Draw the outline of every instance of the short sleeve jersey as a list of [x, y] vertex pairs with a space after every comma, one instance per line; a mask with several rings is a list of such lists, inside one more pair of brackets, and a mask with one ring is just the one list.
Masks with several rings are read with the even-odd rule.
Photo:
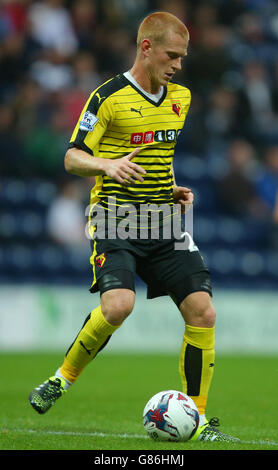
[[116, 205], [128, 204], [168, 204], [173, 205], [173, 176], [171, 166], [177, 139], [183, 127], [190, 104], [191, 96], [189, 89], [184, 86], [171, 82], [164, 88], [160, 99], [156, 102], [148, 97], [126, 78], [124, 74], [120, 74], [98, 87], [90, 96], [85, 105], [71, 137], [69, 147], [77, 147], [87, 152], [92, 156], [113, 159], [120, 158], [128, 154], [138, 147], [142, 150], [131, 160], [145, 169], [144, 182], [137, 181], [126, 186], [122, 185], [106, 175], [98, 175], [95, 179], [95, 184], [91, 192], [91, 204], [101, 204], [104, 208], [108, 208], [108, 197], [116, 198]]

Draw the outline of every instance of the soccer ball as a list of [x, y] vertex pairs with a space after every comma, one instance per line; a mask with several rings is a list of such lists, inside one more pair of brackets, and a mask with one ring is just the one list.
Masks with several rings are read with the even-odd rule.
[[155, 394], [147, 403], [143, 412], [143, 424], [145, 429], [151, 438], [155, 440], [166, 441], [187, 441], [193, 436], [197, 429], [199, 424], [199, 415], [197, 407], [191, 398], [184, 393], [174, 390], [167, 390]]

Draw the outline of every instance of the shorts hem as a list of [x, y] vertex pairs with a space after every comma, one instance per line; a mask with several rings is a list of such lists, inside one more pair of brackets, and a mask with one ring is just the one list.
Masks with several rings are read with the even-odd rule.
[[116, 285], [114, 286], [110, 284], [109, 287], [101, 290], [99, 287], [99, 281], [104, 277], [102, 276], [108, 275], [116, 271], [123, 273], [129, 273], [133, 276], [135, 275], [134, 274], [132, 270], [128, 269], [124, 269], [116, 267], [114, 268], [113, 268], [107, 272], [103, 273], [96, 281], [94, 285], [89, 288], [89, 292], [93, 294], [93, 293], [100, 292], [101, 294], [106, 291], [116, 289], [127, 289], [131, 290], [135, 293], [135, 287], [127, 286], [122, 286]]

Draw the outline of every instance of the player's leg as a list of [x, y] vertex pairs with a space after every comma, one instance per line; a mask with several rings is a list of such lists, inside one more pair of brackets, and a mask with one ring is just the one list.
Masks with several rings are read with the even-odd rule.
[[183, 390], [187, 394], [195, 401], [201, 416], [201, 423], [193, 438], [197, 439], [234, 441], [235, 439], [220, 432], [208, 422], [205, 416], [206, 406], [214, 369], [215, 349], [214, 351], [215, 321], [216, 314], [212, 301], [212, 291], [209, 272], [197, 248], [190, 250], [175, 250], [170, 242], [164, 242], [159, 253], [151, 257], [148, 266], [148, 271], [144, 273], [148, 287], [148, 298], [153, 298], [168, 293], [179, 309], [185, 321], [185, 331], [180, 355], [179, 366]]
[[42, 384], [35, 388], [29, 395], [29, 400], [34, 409], [40, 413], [45, 413], [66, 391], [77, 379], [82, 371], [94, 358], [99, 351], [104, 348], [111, 336], [121, 325], [125, 319], [131, 312], [133, 308], [135, 299], [134, 276], [131, 271], [121, 270], [117, 271], [113, 271], [113, 276], [109, 273], [104, 274], [98, 281], [98, 286], [101, 296], [101, 302], [99, 306], [93, 310], [87, 318], [78, 334], [66, 353], [63, 364], [57, 370], [55, 374]]
[[205, 291], [194, 292], [186, 296], [179, 306], [180, 311], [185, 321], [185, 331], [180, 356], [179, 368], [182, 382], [183, 390], [186, 393], [193, 399], [199, 410], [201, 420], [201, 424], [205, 419], [205, 415], [209, 391], [212, 380], [214, 370], [215, 354], [215, 326], [216, 313], [210, 295], [206, 292]]
[[[192, 440], [219, 441], [238, 441], [238, 439], [219, 431], [215, 426], [219, 425], [218, 419], [207, 420], [205, 414], [208, 396], [214, 370], [215, 352], [215, 326], [216, 313], [209, 293], [199, 290], [187, 295], [179, 305], [180, 311], [185, 321], [185, 331], [180, 356], [180, 372], [184, 393], [188, 394], [193, 399], [199, 410], [200, 416], [200, 425]], [[200, 283], [200, 290], [202, 285], [205, 285]]]
[[55, 374], [67, 380], [71, 384], [75, 382], [84, 368], [92, 361], [99, 351], [103, 349], [108, 342], [113, 333], [118, 329], [130, 313], [132, 312], [135, 300], [135, 294], [132, 290], [123, 288], [124, 289], [113, 289], [106, 291], [101, 294], [101, 302], [99, 306], [93, 310], [87, 318], [76, 338], [66, 353], [63, 364]]
[[148, 298], [153, 298], [167, 292], [179, 308], [186, 323], [186, 328], [180, 356], [180, 372], [184, 392], [193, 398], [201, 415], [205, 415], [205, 410], [208, 393], [213, 373], [214, 365], [214, 326], [216, 314], [211, 300], [212, 292], [210, 275], [198, 250], [192, 243], [192, 250], [176, 250], [173, 240], [165, 241], [160, 242], [160, 249], [150, 257], [147, 271], [142, 267], [140, 274], [148, 285]]

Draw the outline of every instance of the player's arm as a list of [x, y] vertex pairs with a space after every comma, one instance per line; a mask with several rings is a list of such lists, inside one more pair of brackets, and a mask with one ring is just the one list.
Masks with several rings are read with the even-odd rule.
[[142, 176], [147, 172], [142, 167], [132, 162], [132, 158], [141, 150], [137, 148], [129, 154], [118, 159], [109, 159], [100, 157], [96, 157], [91, 155], [85, 151], [76, 147], [72, 147], [66, 152], [65, 159], [65, 167], [66, 171], [72, 174], [83, 177], [88, 177], [100, 175], [106, 175], [112, 178], [121, 184], [127, 185], [127, 184], [136, 180], [144, 181]]
[[184, 214], [190, 207], [193, 203], [194, 199], [194, 196], [190, 188], [179, 186], [177, 186], [175, 178], [173, 163], [171, 167], [173, 178], [174, 183], [173, 188], [173, 197], [175, 201], [175, 203], [177, 203], [181, 205], [181, 213]]
[[142, 167], [132, 162], [132, 158], [140, 151], [139, 147], [127, 155], [117, 159], [113, 158], [104, 158], [94, 155], [94, 151], [97, 147], [110, 123], [114, 118], [114, 110], [109, 99], [100, 102], [99, 97], [99, 93], [93, 92], [90, 96], [84, 108], [76, 125], [69, 144], [69, 148], [66, 153], [64, 161], [66, 171], [72, 174], [83, 177], [88, 177], [100, 175], [106, 175], [112, 178], [119, 183], [124, 185], [128, 185], [136, 180], [143, 181], [142, 175], [146, 173]]

